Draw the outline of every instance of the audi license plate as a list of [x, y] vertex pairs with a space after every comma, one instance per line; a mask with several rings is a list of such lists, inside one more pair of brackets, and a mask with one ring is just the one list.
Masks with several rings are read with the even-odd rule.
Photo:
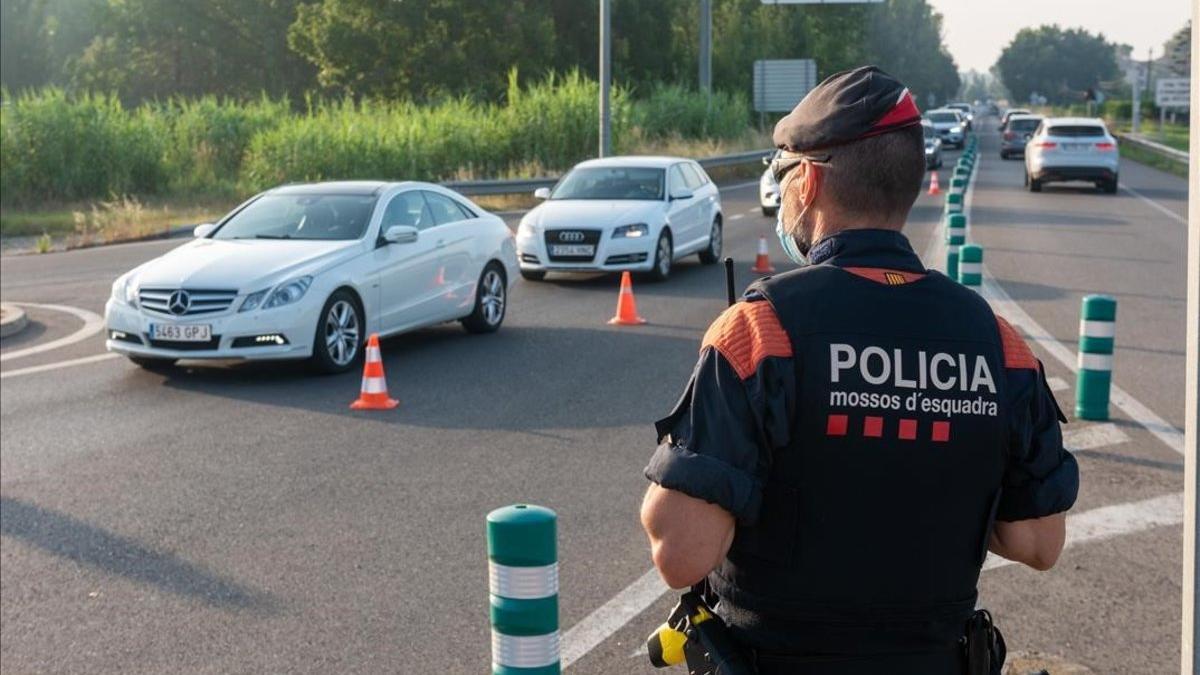
[[211, 325], [205, 324], [150, 324], [150, 338], [157, 340], [184, 342], [206, 342], [211, 340]]
[[1064, 151], [1086, 151], [1091, 145], [1087, 143], [1063, 143], [1062, 147]]
[[595, 245], [573, 244], [553, 244], [549, 246], [549, 253], [554, 256], [594, 256], [595, 252]]

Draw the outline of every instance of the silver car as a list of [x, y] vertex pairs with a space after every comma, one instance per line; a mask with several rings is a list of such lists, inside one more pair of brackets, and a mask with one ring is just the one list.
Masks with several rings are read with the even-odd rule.
[[1006, 124], [1001, 127], [1000, 157], [1005, 160], [1014, 155], [1023, 156], [1026, 144], [1045, 117], [1038, 115], [1032, 115], [1018, 114], [1010, 116]]
[[942, 148], [943, 144], [932, 124], [926, 120], [922, 120], [922, 124], [924, 135], [924, 146], [926, 170], [940, 169], [943, 165]]
[[952, 146], [961, 149], [965, 141], [965, 124], [960, 111], [948, 108], [941, 108], [929, 111], [925, 115], [925, 119], [930, 122], [944, 145]]
[[770, 157], [764, 157], [763, 162], [767, 167], [760, 178], [759, 187], [760, 205], [764, 216], [775, 216], [780, 206], [780, 192], [779, 187], [770, 168], [771, 161], [779, 154], [777, 149]]
[[1026, 173], [1025, 178], [1026, 187], [1032, 192], [1040, 192], [1046, 182], [1084, 181], [1091, 182], [1105, 193], [1114, 194], [1118, 191], [1119, 165], [1119, 151], [1116, 139], [1108, 131], [1103, 120], [1095, 118], [1048, 118], [1043, 121], [1026, 145], [1025, 156]]

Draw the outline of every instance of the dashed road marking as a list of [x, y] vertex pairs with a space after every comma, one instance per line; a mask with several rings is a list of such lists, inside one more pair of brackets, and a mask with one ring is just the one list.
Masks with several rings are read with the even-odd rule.
[[16, 359], [52, 350], [81, 341], [101, 331], [105, 325], [102, 317], [90, 311], [74, 307], [63, 305], [28, 303], [12, 303], [20, 306], [67, 313], [72, 315], [84, 321], [84, 326], [75, 332], [62, 338], [6, 353], [0, 355], [0, 362]]
[[755, 207], [747, 210], [745, 213], [749, 215], [752, 215], [760, 212], [761, 208], [762, 207]]
[[745, 214], [737, 213], [739, 214], [734, 214], [730, 216], [730, 220], [736, 220], [744, 218]]
[[756, 180], [724, 186], [720, 186], [718, 190], [732, 190], [741, 189], [752, 186], [755, 186], [759, 184], [759, 180]]
[[1052, 392], [1057, 392], [1067, 390], [1070, 386], [1064, 379], [1057, 377], [1047, 378], [1047, 383]]
[[[1067, 517], [1065, 548], [1134, 533], [1157, 527], [1182, 524], [1183, 518], [1183, 493], [1174, 493], [1136, 502], [1100, 507]], [[989, 553], [983, 567], [984, 571], [1014, 564], [1013, 562]]]
[[64, 368], [99, 362], [119, 357], [119, 354], [113, 353], [105, 353], [96, 355], [24, 368], [0, 372], [0, 379], [34, 374]]
[[1090, 450], [1123, 443], [1131, 440], [1119, 427], [1111, 423], [1103, 423], [1090, 425], [1074, 429], [1068, 429], [1063, 432], [1063, 445], [1070, 450]]

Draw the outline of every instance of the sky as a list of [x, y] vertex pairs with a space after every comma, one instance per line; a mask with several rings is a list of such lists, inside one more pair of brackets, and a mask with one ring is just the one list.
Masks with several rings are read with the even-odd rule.
[[1022, 27], [1056, 23], [1065, 28], [1082, 27], [1093, 33], [1100, 32], [1111, 42], [1128, 44], [1134, 47], [1136, 56], [1145, 60], [1148, 47], [1154, 47], [1156, 57], [1161, 53], [1163, 43], [1190, 18], [1191, 0], [930, 0], [930, 4], [943, 15], [944, 40], [960, 70], [986, 71], [995, 63], [1001, 51]]

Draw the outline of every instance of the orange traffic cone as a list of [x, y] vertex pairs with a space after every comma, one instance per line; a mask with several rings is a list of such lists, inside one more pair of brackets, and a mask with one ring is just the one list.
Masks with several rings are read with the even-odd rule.
[[383, 410], [395, 408], [400, 402], [389, 397], [382, 362], [378, 336], [373, 333], [368, 339], [360, 397], [349, 406], [357, 410]]
[[937, 195], [941, 193], [939, 185], [938, 175], [938, 171], [932, 171], [930, 181], [929, 188], [927, 194], [930, 195]]
[[620, 290], [616, 314], [608, 323], [618, 325], [638, 325], [646, 323], [646, 320], [638, 315], [632, 288], [631, 274], [628, 270], [622, 273]]
[[765, 236], [760, 236], [757, 256], [752, 271], [756, 273], [772, 273], [776, 269], [770, 264], [767, 241]]

